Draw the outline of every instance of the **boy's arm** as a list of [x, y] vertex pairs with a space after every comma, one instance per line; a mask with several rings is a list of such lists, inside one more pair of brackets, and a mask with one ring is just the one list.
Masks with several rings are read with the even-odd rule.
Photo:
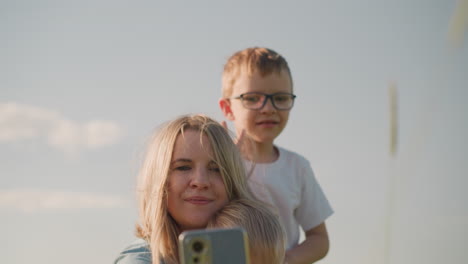
[[293, 248], [289, 249], [286, 253], [285, 259], [285, 263], [290, 264], [307, 264], [315, 262], [325, 257], [328, 252], [329, 248], [329, 242], [328, 235], [325, 223], [325, 221], [317, 226], [305, 232], [305, 240], [300, 244]]

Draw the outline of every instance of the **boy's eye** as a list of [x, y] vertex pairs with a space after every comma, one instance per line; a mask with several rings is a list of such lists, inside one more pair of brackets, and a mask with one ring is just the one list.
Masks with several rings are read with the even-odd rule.
[[244, 95], [242, 98], [243, 100], [251, 103], [255, 103], [259, 101], [260, 101], [261, 97], [261, 95]]
[[285, 102], [289, 100], [290, 100], [290, 96], [286, 95], [276, 95], [278, 96], [274, 96], [275, 103], [276, 102]]

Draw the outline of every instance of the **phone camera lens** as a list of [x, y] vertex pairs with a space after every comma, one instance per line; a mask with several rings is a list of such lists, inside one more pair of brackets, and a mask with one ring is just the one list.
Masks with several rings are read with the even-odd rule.
[[202, 242], [200, 241], [195, 241], [192, 245], [192, 250], [193, 248], [194, 252], [199, 253], [203, 251], [204, 246]]

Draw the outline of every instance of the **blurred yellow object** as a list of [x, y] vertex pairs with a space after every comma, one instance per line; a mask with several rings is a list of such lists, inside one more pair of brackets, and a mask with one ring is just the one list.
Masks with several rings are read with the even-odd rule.
[[454, 47], [459, 47], [463, 44], [464, 35], [468, 27], [468, 0], [458, 0], [455, 10], [450, 21], [449, 28], [448, 36], [451, 43]]

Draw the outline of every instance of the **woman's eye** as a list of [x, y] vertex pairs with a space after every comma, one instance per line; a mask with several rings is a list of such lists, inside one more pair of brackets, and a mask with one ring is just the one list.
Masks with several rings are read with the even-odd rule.
[[218, 167], [210, 167], [209, 170], [216, 172], [220, 172], [220, 168]]
[[186, 171], [191, 169], [191, 167], [189, 166], [178, 166], [173, 169], [175, 170], [182, 171]]

